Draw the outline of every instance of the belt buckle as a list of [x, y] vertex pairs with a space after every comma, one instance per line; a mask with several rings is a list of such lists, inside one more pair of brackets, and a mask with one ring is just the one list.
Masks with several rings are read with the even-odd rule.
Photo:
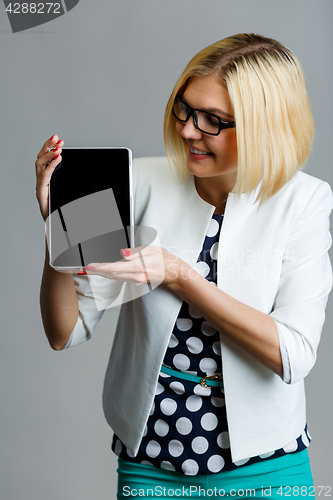
[[203, 387], [207, 388], [211, 387], [207, 385], [206, 380], [212, 380], [219, 381], [223, 379], [223, 376], [221, 375], [214, 375], [208, 376], [208, 375], [206, 376], [201, 378], [200, 385]]

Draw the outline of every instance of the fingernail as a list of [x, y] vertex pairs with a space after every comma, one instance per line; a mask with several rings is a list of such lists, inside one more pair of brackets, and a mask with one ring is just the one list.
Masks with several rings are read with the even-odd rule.
[[84, 271], [80, 271], [76, 274], [79, 275], [86, 275], [88, 274]]
[[59, 147], [56, 148], [51, 151], [55, 152], [59, 150]]
[[55, 160], [61, 155], [59, 154], [56, 156], [55, 156], [53, 160]]
[[[58, 144], [62, 142], [62, 140], [60, 140], [55, 144]], [[54, 137], [54, 136], [53, 135], [53, 137]]]
[[48, 140], [52, 140], [55, 136], [55, 133], [54, 135]]
[[95, 268], [89, 265], [85, 267], [87, 268], [85, 269], [91, 270], [95, 270]]
[[121, 253], [124, 257], [126, 256], [130, 256], [130, 250], [128, 249], [123, 249], [122, 248]]

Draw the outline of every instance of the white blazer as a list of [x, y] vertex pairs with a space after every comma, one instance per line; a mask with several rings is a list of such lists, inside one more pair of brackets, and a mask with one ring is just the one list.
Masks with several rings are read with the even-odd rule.
[[[276, 322], [279, 333], [283, 335], [290, 363], [291, 379], [289, 384], [221, 335], [221, 346], [225, 396], [232, 460], [237, 461], [281, 448], [301, 435], [306, 422], [304, 384], [304, 378], [314, 365], [324, 319], [325, 306], [332, 283], [332, 273], [327, 251], [331, 244], [329, 229], [329, 215], [333, 206], [331, 189], [328, 184], [301, 171], [261, 208], [254, 204], [255, 194], [229, 195], [221, 231], [218, 251], [217, 286], [233, 297], [271, 316]], [[163, 286], [159, 286], [149, 293], [124, 304], [121, 309], [105, 380], [103, 395], [103, 405], [106, 419], [115, 432], [133, 454], [137, 453], [153, 401], [160, 369], [173, 327], [183, 300]], [[136, 223], [156, 229], [162, 246], [194, 266], [199, 255], [214, 208], [200, 198], [196, 190], [193, 176], [181, 186], [172, 174], [166, 158], [142, 158], [133, 162]], [[74, 277], [80, 304], [80, 316], [72, 334], [70, 346], [90, 338], [102, 312], [97, 309], [95, 303], [102, 303], [106, 295], [116, 297], [119, 292], [119, 284], [103, 277]], [[89, 279], [94, 291], [93, 295], [89, 286]]]

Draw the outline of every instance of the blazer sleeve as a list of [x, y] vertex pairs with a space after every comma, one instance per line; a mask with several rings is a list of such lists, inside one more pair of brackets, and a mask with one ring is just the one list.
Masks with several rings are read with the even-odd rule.
[[321, 182], [304, 205], [303, 209], [292, 225], [284, 255], [279, 285], [271, 317], [276, 321], [277, 327], [288, 354], [290, 366], [290, 378], [287, 383], [296, 383], [308, 374], [315, 363], [317, 350], [325, 317], [325, 309], [329, 293], [332, 287], [332, 271], [328, 253], [331, 243], [331, 236], [329, 230], [329, 216], [333, 206], [333, 198], [330, 186], [325, 182]]
[[79, 314], [77, 322], [66, 345], [63, 347], [65, 349], [86, 341], [92, 337], [95, 327], [102, 316], [106, 307], [112, 303], [119, 295], [121, 291], [123, 283], [114, 281], [98, 276], [75, 276], [74, 281], [79, 303]]

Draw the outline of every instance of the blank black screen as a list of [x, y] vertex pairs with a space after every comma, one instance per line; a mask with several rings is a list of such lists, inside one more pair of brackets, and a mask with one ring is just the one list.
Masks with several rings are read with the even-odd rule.
[[66, 222], [62, 217], [62, 207], [83, 197], [112, 188], [124, 230], [124, 237], [119, 231], [119, 235], [104, 235], [74, 246], [70, 246], [68, 250], [57, 256], [52, 263], [55, 267], [78, 267], [86, 265], [90, 262], [111, 262], [118, 258], [120, 249], [129, 246], [128, 229], [130, 225], [130, 151], [125, 148], [86, 149], [64, 148], [62, 152], [62, 161], [56, 168], [51, 178], [50, 187], [50, 214], [58, 210], [63, 224], [63, 228], [66, 232]]

